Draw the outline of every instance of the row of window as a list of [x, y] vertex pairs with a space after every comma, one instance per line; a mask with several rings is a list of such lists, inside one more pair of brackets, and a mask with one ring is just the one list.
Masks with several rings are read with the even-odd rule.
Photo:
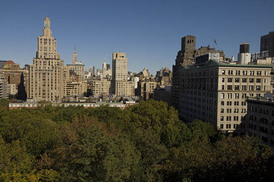
[[[229, 124], [223, 125], [225, 124], [220, 124], [220, 129], [227, 129], [231, 129], [233, 125], [233, 129], [234, 129], [238, 128], [238, 124], [235, 124], [231, 125], [233, 124]], [[225, 125], [225, 128], [224, 127]]]
[[[228, 98], [226, 99], [233, 99], [231, 98], [235, 99], [239, 99], [240, 98], [240, 94], [238, 93], [236, 93], [232, 94], [234, 93], [230, 93], [224, 94], [226, 93], [221, 93], [221, 95], [220, 95], [222, 99]], [[243, 99], [247, 98], [246, 97], [246, 94], [242, 94], [241, 97]]]
[[[255, 90], [260, 91], [262, 89], [260, 85], [255, 85], [257, 86], [252, 85], [246, 86], [248, 85], [242, 85], [242, 87], [239, 86], [241, 85], [234, 85], [234, 87], [233, 89], [233, 85], [227, 85], [227, 89], [225, 89], [225, 85], [222, 85], [222, 90], [240, 90], [241, 87], [241, 90], [246, 90], [244, 91], [249, 90]], [[268, 87], [264, 86], [264, 90], [268, 89], [266, 88]]]
[[[221, 71], [222, 75], [249, 75], [253, 76], [256, 75], [260, 76], [262, 75], [262, 71], [257, 71], [249, 70], [251, 71], [244, 70], [240, 71], [242, 70], [223, 70]], [[265, 71], [265, 75], [267, 75], [267, 71]]]
[[258, 107], [251, 106], [247, 109], [252, 112], [256, 112], [262, 114], [270, 115], [274, 116], [274, 110], [273, 109], [269, 109], [260, 107]]
[[[255, 83], [253, 82], [260, 83], [261, 83], [262, 79], [258, 78], [256, 79], [252, 78], [246, 79], [248, 78], [241, 78], [243, 79], [237, 78], [232, 79], [234, 78], [227, 78], [227, 82], [233, 82], [234, 79], [234, 82], [239, 83], [241, 81], [243, 83], [247, 83], [245, 82], [249, 81], [249, 83]], [[222, 82], [225, 82], [226, 80], [226, 78], [222, 78]], [[264, 80], [265, 84], [267, 80], [265, 78]]]
[[[231, 101], [227, 101], [226, 104], [228, 106], [234, 106], [232, 105], [237, 106], [239, 106], [241, 102], [242, 107], [243, 106], [245, 106], [247, 104], [243, 101], [244, 102], [234, 101], [235, 102]], [[225, 102], [223, 101], [221, 101], [221, 105], [224, 106], [225, 106]]]
[[[232, 110], [231, 108], [227, 108], [229, 109], [226, 109], [226, 113], [232, 113], [233, 110], [233, 113], [241, 113], [239, 112], [244, 113], [245, 113], [246, 110], [245, 109], [241, 109], [241, 110], [237, 108], [235, 108]], [[220, 113], [225, 113], [225, 109], [221, 108]]]

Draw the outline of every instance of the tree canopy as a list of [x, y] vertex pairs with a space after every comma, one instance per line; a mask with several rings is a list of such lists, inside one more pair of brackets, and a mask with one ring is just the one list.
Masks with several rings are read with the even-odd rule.
[[274, 179], [274, 155], [272, 149], [262, 144], [259, 139], [251, 138], [226, 136], [218, 131], [211, 124], [198, 120], [186, 124], [179, 120], [177, 111], [165, 103], [151, 100], [147, 101], [141, 101], [140, 103], [122, 110], [105, 106], [97, 108], [69, 107], [54, 107], [48, 104], [36, 109], [21, 109], [7, 111], [8, 100], [1, 100], [0, 108], [0, 181], [137, 181], [270, 181]]

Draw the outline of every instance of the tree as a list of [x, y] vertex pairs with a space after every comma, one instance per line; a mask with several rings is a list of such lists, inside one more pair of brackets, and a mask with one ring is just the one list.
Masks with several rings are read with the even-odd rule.
[[93, 119], [86, 117], [82, 117], [78, 118], [75, 118], [71, 124], [67, 124], [63, 129], [64, 132], [63, 145], [55, 150], [52, 156], [56, 157], [52, 167], [59, 170], [63, 181], [123, 181], [129, 179], [131, 172], [137, 164], [139, 160], [138, 154], [136, 154], [134, 148], [129, 141], [124, 137], [120, 136], [116, 133], [108, 130], [104, 123], [100, 123]]

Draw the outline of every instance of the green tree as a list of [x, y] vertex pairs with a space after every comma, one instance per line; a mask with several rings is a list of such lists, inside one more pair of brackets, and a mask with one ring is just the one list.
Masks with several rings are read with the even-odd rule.
[[62, 177], [62, 181], [124, 181], [130, 178], [131, 172], [137, 164], [139, 160], [138, 154], [136, 154], [134, 148], [129, 141], [124, 137], [120, 136], [115, 132], [109, 131], [105, 125], [87, 117], [80, 118], [75, 118], [71, 124], [67, 124], [63, 129], [64, 132], [63, 145], [56, 150], [52, 156], [56, 156], [53, 167], [60, 171]]

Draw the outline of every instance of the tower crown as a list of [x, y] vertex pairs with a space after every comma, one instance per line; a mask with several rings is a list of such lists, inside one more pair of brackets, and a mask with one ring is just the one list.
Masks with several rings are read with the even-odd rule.
[[52, 37], [52, 33], [50, 29], [50, 21], [49, 17], [46, 17], [44, 21], [43, 36]]

